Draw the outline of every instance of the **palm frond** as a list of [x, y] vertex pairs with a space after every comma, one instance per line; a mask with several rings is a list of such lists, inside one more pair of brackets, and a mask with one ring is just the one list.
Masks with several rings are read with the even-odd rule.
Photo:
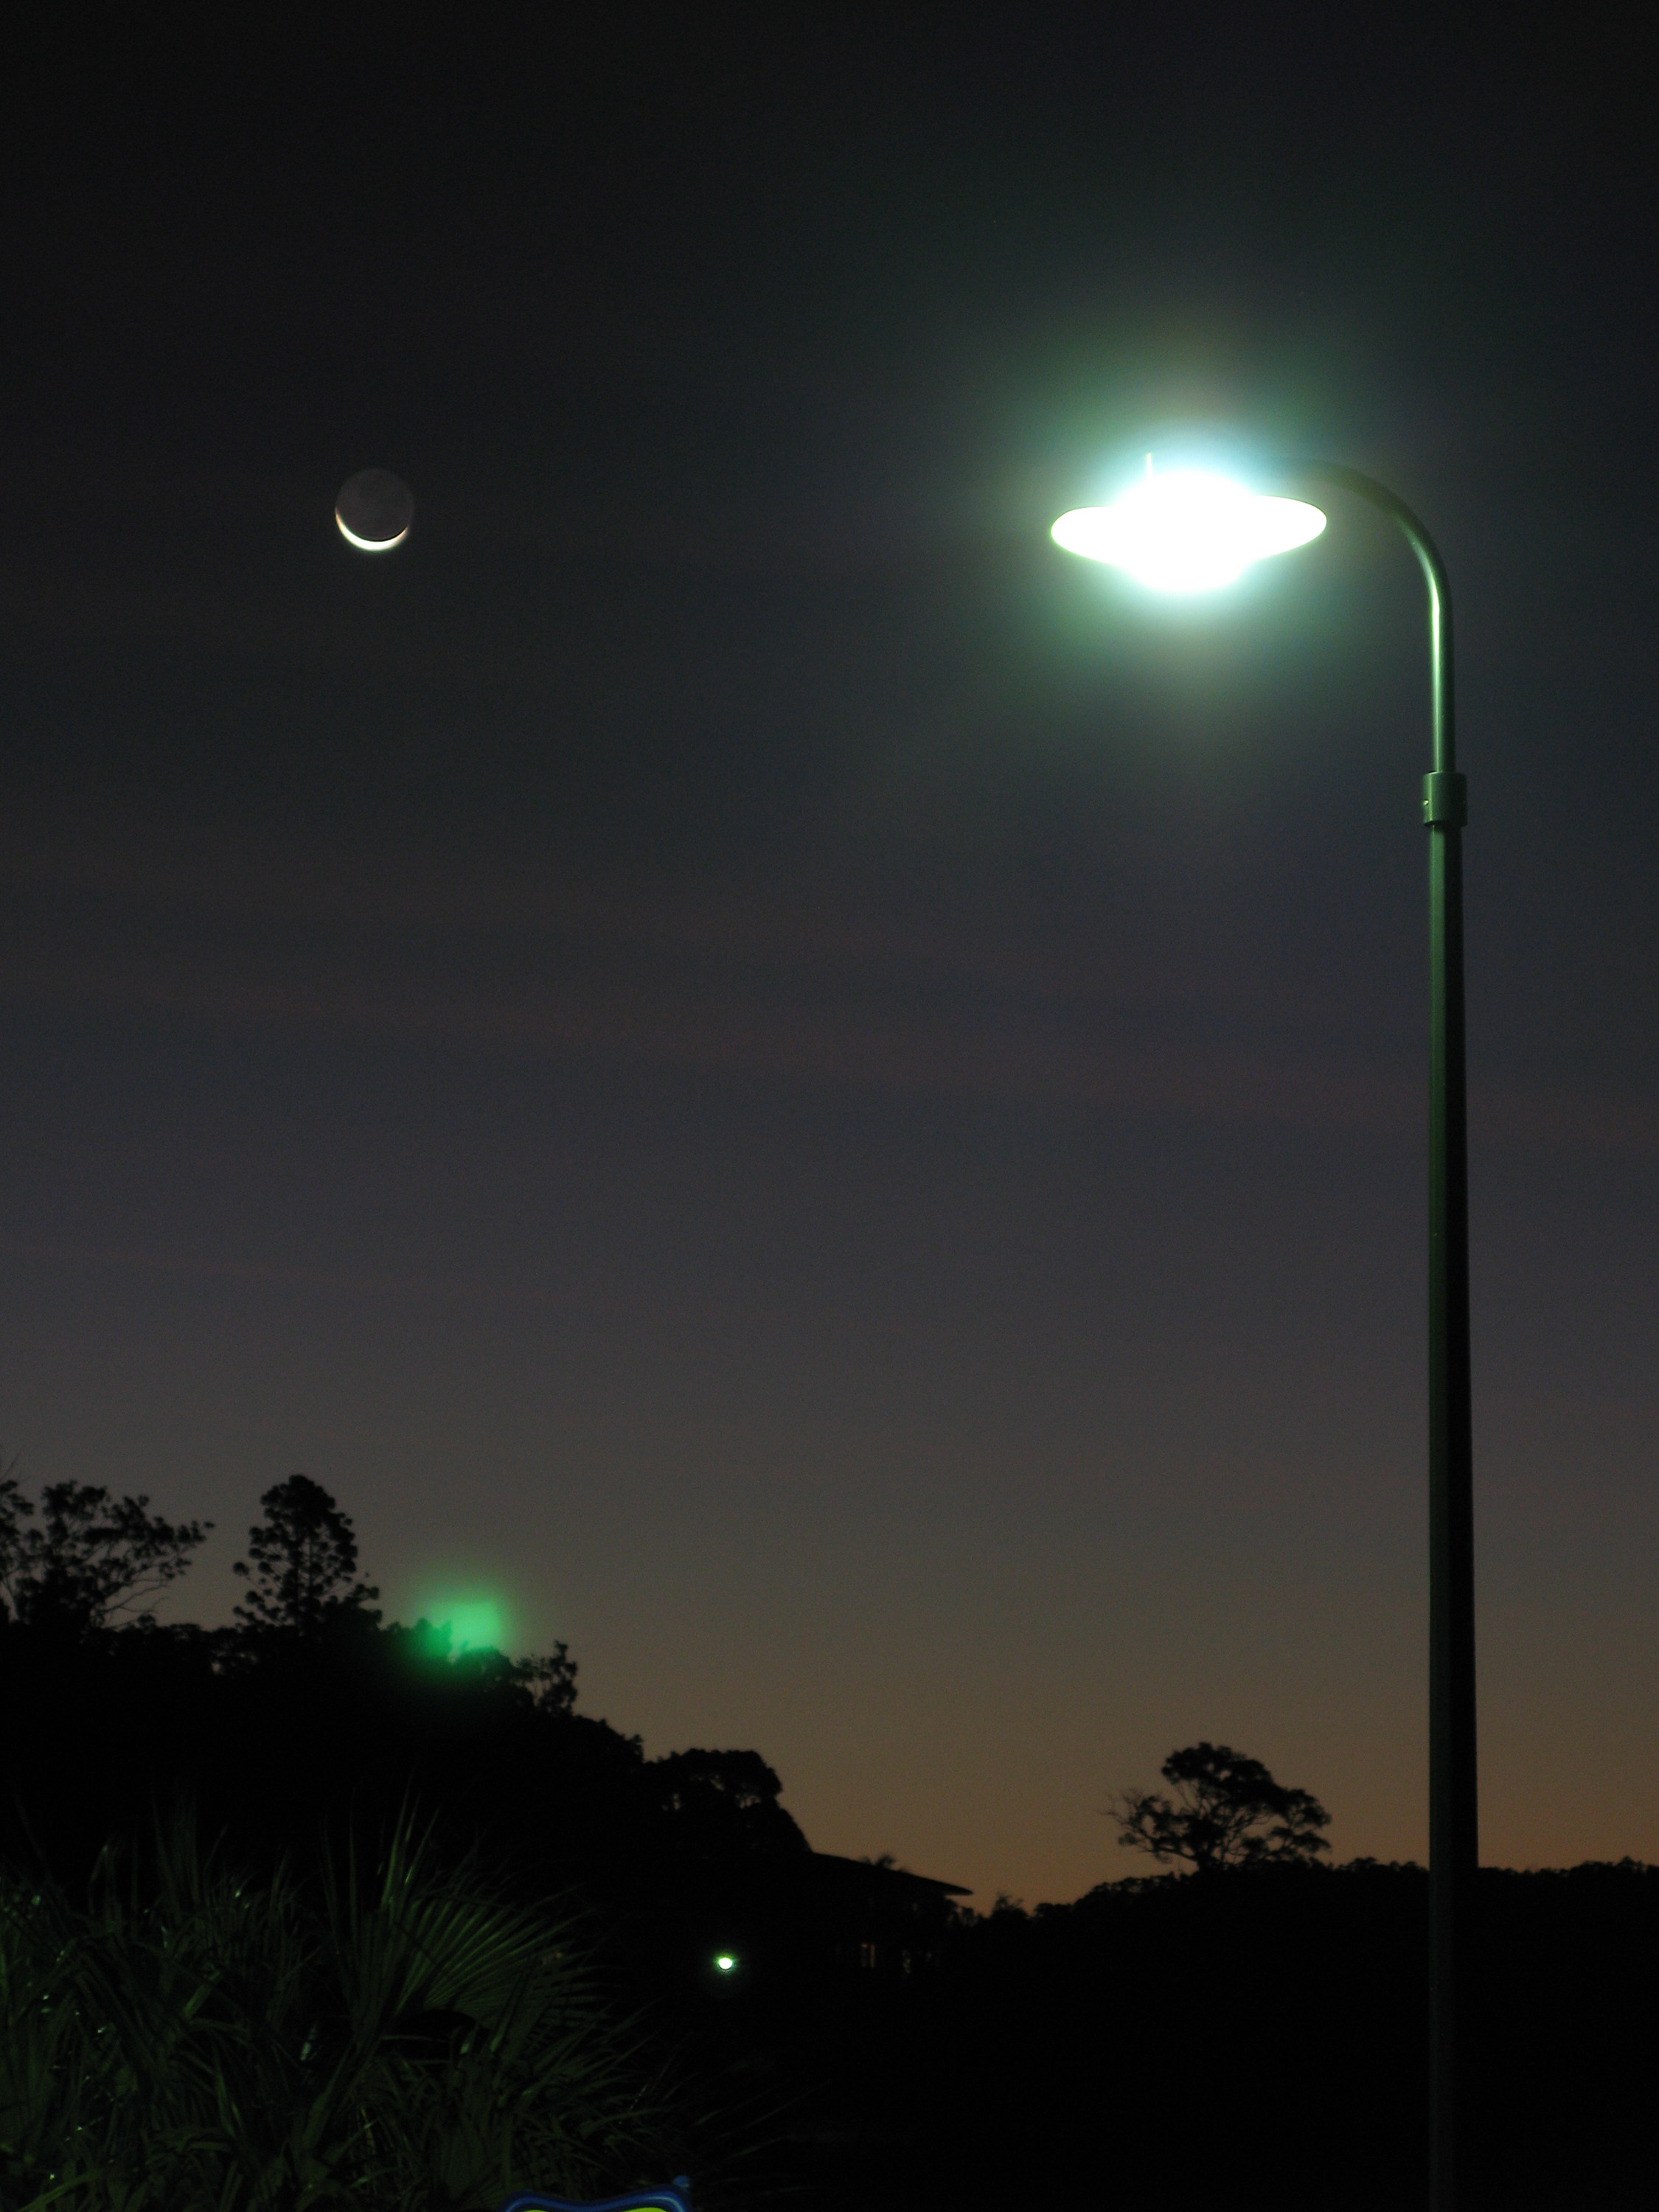
[[0, 1879], [0, 2212], [306, 2212], [344, 2203], [371, 2212], [464, 2212], [530, 2185], [578, 2196], [628, 2185], [676, 2156], [674, 2103], [637, 2030], [611, 2016], [565, 1918], [496, 1894], [475, 1863], [444, 1870], [423, 1836], [405, 1819], [372, 1869], [330, 1868], [307, 1890], [285, 1870], [252, 1884], [199, 1844], [187, 1820], [159, 1834], [148, 1862], [106, 1854], [81, 1909], [50, 1889]]

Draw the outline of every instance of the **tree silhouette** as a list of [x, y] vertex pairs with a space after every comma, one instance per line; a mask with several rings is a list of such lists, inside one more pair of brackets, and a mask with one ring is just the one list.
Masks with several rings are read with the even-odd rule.
[[6, 1595], [0, 1601], [4, 1618], [9, 1618], [15, 1604], [15, 1583], [21, 1565], [21, 1549], [25, 1534], [21, 1523], [34, 1512], [33, 1502], [24, 1497], [15, 1474], [15, 1458], [0, 1469], [0, 1588]]
[[302, 1474], [295, 1474], [261, 1495], [264, 1522], [249, 1531], [250, 1561], [236, 1560], [233, 1571], [252, 1583], [246, 1601], [235, 1608], [235, 1617], [249, 1629], [284, 1632], [307, 1639], [317, 1638], [330, 1623], [350, 1613], [378, 1622], [380, 1615], [368, 1609], [380, 1590], [355, 1581], [358, 1550], [352, 1522], [322, 1486]]
[[566, 1717], [574, 1710], [578, 1663], [569, 1656], [568, 1644], [559, 1640], [550, 1654], [531, 1656], [514, 1664], [514, 1679], [531, 1692], [537, 1711], [550, 1717]]
[[7, 1607], [26, 1626], [64, 1628], [80, 1634], [98, 1631], [125, 1617], [147, 1622], [151, 1617], [144, 1602], [185, 1571], [191, 1553], [204, 1541], [212, 1522], [171, 1523], [149, 1512], [149, 1496], [112, 1498], [106, 1487], [65, 1482], [43, 1487], [40, 1525], [27, 1526], [36, 1512], [9, 1471], [0, 1480], [0, 1585]]
[[797, 1855], [809, 1849], [799, 1826], [781, 1804], [781, 1780], [755, 1751], [694, 1749], [664, 1755], [650, 1762], [647, 1772], [659, 1804], [687, 1839], [710, 1856], [757, 1854]]
[[536, 1711], [551, 1717], [566, 1717], [575, 1709], [579, 1663], [570, 1656], [566, 1642], [556, 1642], [551, 1653], [514, 1660], [495, 1649], [465, 1647], [459, 1654], [452, 1650], [452, 1634], [447, 1626], [435, 1626], [422, 1618], [407, 1635], [426, 1660], [441, 1663], [453, 1679], [478, 1687], [527, 1692]]
[[1177, 1802], [1152, 1792], [1131, 1790], [1115, 1801], [1108, 1814], [1118, 1828], [1120, 1845], [1143, 1850], [1157, 1859], [1186, 1861], [1201, 1875], [1235, 1867], [1285, 1863], [1310, 1863], [1329, 1846], [1317, 1831], [1329, 1825], [1330, 1815], [1310, 1793], [1278, 1784], [1266, 1765], [1232, 1749], [1205, 1741], [1172, 1753], [1159, 1771], [1178, 1792]]

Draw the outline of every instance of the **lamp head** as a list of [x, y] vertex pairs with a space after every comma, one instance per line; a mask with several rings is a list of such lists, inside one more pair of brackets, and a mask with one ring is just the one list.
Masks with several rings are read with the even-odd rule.
[[1145, 474], [1109, 506], [1071, 510], [1053, 524], [1051, 536], [1062, 548], [1085, 557], [1120, 567], [1150, 588], [1170, 594], [1194, 594], [1231, 584], [1253, 562], [1308, 543], [1325, 529], [1326, 515], [1304, 501], [1257, 493], [1231, 479], [1206, 471], [1185, 468], [1155, 473], [1149, 453]]

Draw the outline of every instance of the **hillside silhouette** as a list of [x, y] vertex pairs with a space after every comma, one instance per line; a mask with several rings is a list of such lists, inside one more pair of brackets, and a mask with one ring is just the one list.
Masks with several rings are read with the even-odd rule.
[[[754, 1748], [693, 1748], [647, 1759], [639, 1740], [580, 1711], [578, 1664], [564, 1647], [528, 1661], [453, 1648], [444, 1630], [382, 1620], [347, 1518], [321, 1487], [298, 1477], [267, 1493], [239, 1618], [222, 1628], [156, 1622], [148, 1601], [181, 1573], [203, 1532], [162, 1522], [145, 1501], [64, 1490], [33, 1514], [13, 1480], [3, 1496], [0, 1701], [6, 1720], [0, 1849], [6, 1868], [74, 1903], [112, 1844], [140, 1859], [180, 1821], [254, 1883], [307, 1879], [420, 1824], [436, 1866], [468, 1867], [513, 1909], [561, 1914], [618, 2015], [641, 2021], [653, 2052], [694, 2054], [697, 2119], [687, 2106], [685, 2166], [704, 2154], [714, 2201], [889, 2207], [949, 2192], [1110, 2196], [1217, 2193], [1236, 2205], [1378, 2208], [1419, 2202], [1425, 2153], [1427, 1881], [1417, 1866], [1323, 1863], [1325, 1808], [1228, 1745], [1193, 1745], [1164, 1764], [1175, 1798], [1127, 1791], [1113, 1813], [1122, 1838], [1188, 1871], [1111, 1879], [1071, 1904], [967, 1912], [949, 1881], [816, 1851], [782, 1805], [780, 1778]], [[1659, 1954], [1659, 1870], [1627, 1863], [1554, 1872], [1482, 1871], [1474, 2129], [1490, 2203], [1568, 2208], [1646, 2187]], [[753, 2158], [726, 2156], [746, 2130]]]

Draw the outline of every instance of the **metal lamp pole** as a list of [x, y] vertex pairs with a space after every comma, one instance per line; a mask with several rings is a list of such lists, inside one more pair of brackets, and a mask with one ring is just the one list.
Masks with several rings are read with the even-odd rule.
[[1394, 520], [1415, 553], [1427, 582], [1432, 708], [1432, 770], [1425, 777], [1423, 811], [1429, 835], [1431, 1031], [1429, 1194], [1431, 2212], [1467, 2212], [1467, 2137], [1460, 2087], [1467, 2081], [1478, 1828], [1462, 842], [1467, 815], [1467, 779], [1455, 769], [1450, 593], [1443, 562], [1423, 524], [1390, 490], [1360, 472], [1322, 463], [1297, 473], [1355, 492]]
[[[1425, 779], [1423, 808], [1430, 841], [1431, 989], [1429, 1320], [1431, 2057], [1431, 2212], [1467, 2212], [1468, 2130], [1463, 2126], [1478, 1845], [1462, 859], [1462, 833], [1467, 819], [1466, 781], [1455, 764], [1450, 598], [1444, 563], [1424, 526], [1396, 495], [1370, 477], [1338, 465], [1302, 462], [1280, 470], [1287, 491], [1328, 483], [1359, 495], [1391, 519], [1410, 544], [1427, 582], [1432, 709], [1432, 768]], [[1252, 562], [1305, 544], [1325, 526], [1322, 511], [1297, 499], [1258, 494], [1191, 469], [1155, 478], [1150, 453], [1146, 482], [1124, 491], [1111, 507], [1073, 509], [1055, 521], [1050, 534], [1065, 550], [1122, 567], [1154, 590], [1206, 590], [1231, 580]]]

